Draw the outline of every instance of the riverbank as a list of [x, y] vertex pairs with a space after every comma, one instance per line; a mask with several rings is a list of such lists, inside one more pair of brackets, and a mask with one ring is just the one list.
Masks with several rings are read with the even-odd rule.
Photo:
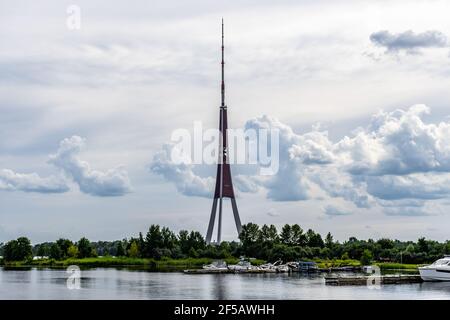
[[[152, 270], [163, 270], [172, 271], [182, 270], [187, 268], [191, 269], [200, 268], [205, 264], [209, 264], [216, 259], [210, 258], [196, 258], [176, 259], [164, 258], [159, 260], [142, 258], [118, 257], [108, 257], [96, 257], [79, 259], [75, 258], [71, 258], [62, 260], [46, 259], [31, 260], [25, 261], [4, 262], [0, 260], [0, 265], [11, 267], [25, 267], [30, 266], [43, 267], [64, 268], [71, 265], [76, 265], [80, 267], [90, 268], [99, 267], [133, 267]], [[338, 259], [330, 260], [324, 259], [314, 259], [314, 261], [320, 269], [324, 269], [346, 267], [361, 267], [359, 260], [347, 259], [342, 260]], [[405, 264], [385, 262], [373, 262], [373, 265], [379, 266], [381, 270], [399, 270], [412, 271], [417, 270], [418, 264]], [[240, 259], [232, 257], [223, 260], [228, 264], [236, 264]], [[259, 265], [266, 262], [262, 260], [255, 259], [250, 262], [255, 265]]]
[[[320, 269], [336, 268], [343, 267], [361, 267], [360, 261], [351, 259], [343, 259], [345, 260], [337, 259], [332, 260], [322, 259], [314, 259], [313, 261], [317, 264]], [[378, 266], [382, 270], [407, 270], [405, 271], [413, 270], [417, 270], [419, 264], [408, 264], [388, 262], [377, 262], [375, 261], [371, 264]]]
[[[208, 258], [196, 258], [176, 259], [164, 258], [159, 260], [142, 258], [116, 257], [94, 257], [90, 258], [81, 258], [83, 259], [71, 258], [62, 260], [48, 259], [43, 259], [23, 261], [15, 261], [3, 263], [1, 260], [0, 265], [8, 267], [41, 267], [64, 268], [71, 265], [75, 265], [87, 268], [102, 267], [106, 268], [111, 267], [135, 267], [144, 269], [173, 271], [181, 270], [188, 268], [201, 268], [204, 264], [208, 264], [214, 261], [216, 259]], [[228, 264], [235, 264], [240, 260], [237, 258], [228, 258], [223, 260]], [[251, 263], [257, 265], [264, 263], [264, 261], [255, 259]]]

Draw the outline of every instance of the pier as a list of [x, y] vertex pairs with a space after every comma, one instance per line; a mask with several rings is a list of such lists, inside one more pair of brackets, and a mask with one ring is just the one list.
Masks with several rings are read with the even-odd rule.
[[379, 284], [402, 284], [419, 283], [423, 282], [422, 278], [418, 275], [383, 275], [379, 276], [325, 276], [325, 283], [328, 285], [344, 286], [345, 285], [367, 285], [368, 281], [372, 281], [375, 282], [379, 279]]
[[201, 269], [188, 269], [183, 271], [186, 274], [223, 274], [244, 273], [259, 273], [257, 274], [266, 273], [276, 273], [276, 271], [274, 270], [251, 269], [247, 270], [229, 270], [231, 269], [225, 270], [221, 270]]

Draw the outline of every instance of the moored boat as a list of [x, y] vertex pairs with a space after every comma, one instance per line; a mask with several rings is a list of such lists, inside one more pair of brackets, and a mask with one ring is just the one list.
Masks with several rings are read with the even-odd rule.
[[445, 256], [444, 258], [440, 259], [429, 265], [423, 266], [418, 268], [421, 278], [425, 281], [450, 281], [450, 256]]
[[211, 264], [203, 265], [203, 269], [208, 270], [212, 270], [217, 271], [221, 270], [222, 271], [228, 270], [228, 266], [227, 266], [226, 262], [225, 262], [221, 260], [216, 260], [218, 261], [213, 261]]
[[237, 272], [242, 271], [246, 271], [252, 269], [252, 267], [253, 267], [249, 261], [243, 258], [241, 258], [239, 262], [237, 264], [228, 266], [228, 269]]
[[314, 272], [318, 272], [319, 270], [315, 262], [307, 261], [299, 261], [295, 262], [291, 262], [287, 263], [287, 266], [294, 272], [308, 272], [306, 273]]

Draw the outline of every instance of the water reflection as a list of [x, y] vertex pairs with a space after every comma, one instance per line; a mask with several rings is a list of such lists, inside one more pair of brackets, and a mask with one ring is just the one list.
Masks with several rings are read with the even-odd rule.
[[64, 269], [46, 269], [0, 268], [0, 299], [221, 299], [377, 299], [450, 299], [450, 283], [430, 283], [382, 286], [381, 290], [371, 290], [364, 286], [325, 286], [323, 275], [281, 274], [223, 274], [189, 275], [178, 272], [150, 272], [143, 270], [117, 269], [89, 269], [81, 271], [81, 288], [77, 290], [69, 290], [66, 285], [68, 275]]

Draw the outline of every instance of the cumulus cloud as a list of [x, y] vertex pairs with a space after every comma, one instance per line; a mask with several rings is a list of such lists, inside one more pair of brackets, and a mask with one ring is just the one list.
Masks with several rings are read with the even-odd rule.
[[57, 176], [52, 176], [44, 178], [40, 177], [37, 173], [28, 173], [30, 174], [17, 173], [8, 169], [4, 169], [0, 171], [0, 190], [15, 191], [33, 192], [44, 193], [63, 193], [68, 191], [69, 189], [67, 182], [63, 177]]
[[85, 139], [78, 136], [72, 136], [71, 138], [67, 138], [60, 142], [60, 146], [56, 154], [50, 156], [49, 162], [59, 168], [77, 184], [81, 192], [97, 196], [121, 196], [131, 191], [131, 186], [128, 174], [124, 167], [120, 166], [110, 169], [105, 172], [93, 170], [87, 162], [79, 159], [78, 155], [85, 144]]
[[193, 165], [183, 163], [175, 163], [171, 158], [172, 153], [177, 146], [173, 144], [165, 144], [162, 149], [162, 150], [155, 154], [150, 165], [150, 170], [155, 173], [163, 176], [166, 180], [174, 183], [178, 191], [183, 194], [188, 196], [211, 197], [215, 184], [215, 179], [212, 177], [201, 177], [193, 172]]
[[28, 173], [30, 174], [17, 173], [8, 169], [4, 169], [0, 171], [0, 190], [46, 193], [63, 193], [69, 191], [71, 181], [78, 185], [81, 192], [96, 196], [121, 196], [131, 191], [131, 187], [127, 172], [123, 166], [108, 170], [104, 172], [93, 170], [88, 163], [79, 159], [78, 154], [85, 144], [85, 140], [78, 136], [72, 136], [61, 141], [60, 146], [56, 154], [51, 155], [48, 162], [52, 164], [61, 170], [60, 175], [54, 175], [44, 178], [40, 177], [37, 173]]
[[401, 33], [393, 34], [386, 30], [382, 30], [371, 34], [369, 39], [376, 45], [386, 48], [387, 52], [398, 52], [402, 49], [408, 53], [414, 53], [423, 48], [439, 48], [448, 46], [447, 37], [439, 31], [432, 30], [421, 33], [415, 33], [410, 30]]
[[[245, 129], [276, 129], [279, 133], [279, 171], [272, 176], [238, 175], [235, 179], [237, 188], [243, 192], [255, 192], [263, 190], [268, 198], [277, 201], [301, 201], [311, 199], [341, 198], [360, 208], [379, 206], [389, 215], [415, 215], [424, 214], [423, 206], [426, 201], [449, 198], [450, 194], [450, 122], [426, 123], [422, 118], [431, 111], [426, 105], [415, 105], [407, 109], [398, 109], [390, 112], [380, 111], [373, 116], [366, 127], [357, 128], [352, 134], [334, 142], [329, 139], [327, 132], [317, 127], [303, 134], [296, 134], [291, 127], [270, 116], [262, 116], [247, 121]], [[172, 164], [168, 157], [170, 149], [165, 150], [154, 158], [152, 166], [154, 171], [163, 175], [167, 180], [175, 182], [180, 192], [189, 195], [211, 196], [215, 177], [201, 177], [195, 174], [192, 166]], [[325, 214], [336, 215], [340, 212], [329, 207]]]
[[347, 155], [351, 160], [348, 165], [348, 169], [352, 174], [377, 175], [399, 175], [435, 171], [450, 172], [450, 122], [441, 122], [437, 124], [427, 124], [423, 122], [422, 116], [430, 111], [426, 105], [416, 105], [406, 110], [396, 110], [392, 112], [385, 112], [381, 111], [373, 117], [371, 122], [367, 129], [360, 132], [353, 138], [344, 138], [337, 146], [339, 152]]
[[325, 215], [332, 217], [335, 216], [343, 216], [352, 214], [351, 212], [342, 208], [332, 205], [328, 205], [323, 208], [323, 213], [324, 211]]

